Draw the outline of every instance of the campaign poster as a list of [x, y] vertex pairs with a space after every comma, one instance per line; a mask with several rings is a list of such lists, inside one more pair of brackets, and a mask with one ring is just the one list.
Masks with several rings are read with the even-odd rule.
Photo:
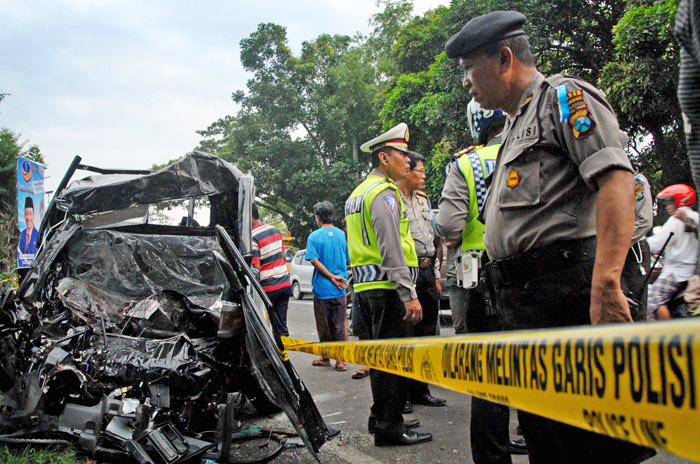
[[34, 161], [19, 156], [17, 168], [18, 226], [20, 236], [17, 253], [19, 268], [28, 268], [34, 260], [39, 232], [38, 230], [45, 212], [44, 195], [44, 166]]

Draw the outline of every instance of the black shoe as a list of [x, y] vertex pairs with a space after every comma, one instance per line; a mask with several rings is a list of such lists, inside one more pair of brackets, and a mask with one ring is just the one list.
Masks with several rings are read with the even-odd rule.
[[406, 403], [403, 410], [403, 414], [411, 414], [413, 411], [412, 405], [410, 403]]
[[446, 400], [437, 398], [429, 394], [427, 394], [415, 399], [410, 400], [412, 404], [423, 405], [433, 407], [441, 407], [446, 406]]
[[402, 446], [413, 445], [430, 441], [432, 440], [432, 433], [424, 433], [416, 432], [412, 430], [409, 430], [397, 436], [383, 435], [380, 433], [375, 434], [375, 446], [381, 447], [384, 446]]
[[[368, 434], [374, 434], [376, 429], [376, 417], [370, 415], [368, 422]], [[411, 429], [416, 428], [420, 426], [420, 421], [415, 419], [405, 420], [404, 425], [407, 429]]]
[[510, 454], [516, 454], [521, 455], [528, 454], [528, 449], [524, 437], [519, 439], [510, 441]]

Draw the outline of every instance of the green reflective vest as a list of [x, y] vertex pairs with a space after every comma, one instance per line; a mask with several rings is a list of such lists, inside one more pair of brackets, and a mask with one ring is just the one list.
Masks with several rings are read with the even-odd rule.
[[345, 207], [349, 254], [353, 273], [354, 289], [356, 293], [372, 289], [395, 289], [394, 284], [388, 280], [388, 276], [380, 267], [382, 261], [372, 224], [370, 205], [377, 195], [388, 187], [394, 191], [401, 211], [400, 230], [401, 244], [408, 268], [415, 284], [418, 273], [418, 261], [414, 242], [411, 236], [407, 214], [397, 186], [387, 178], [370, 174], [352, 193], [346, 202]]
[[466, 180], [469, 191], [469, 210], [464, 228], [462, 232], [462, 250], [485, 250], [483, 236], [485, 228], [484, 224], [479, 221], [478, 217], [482, 209], [486, 193], [485, 178], [493, 171], [500, 146], [500, 144], [479, 147], [457, 158], [457, 167]]

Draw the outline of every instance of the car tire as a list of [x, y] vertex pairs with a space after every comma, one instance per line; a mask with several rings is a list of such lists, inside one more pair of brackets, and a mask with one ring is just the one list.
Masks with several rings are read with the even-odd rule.
[[301, 291], [299, 282], [294, 282], [292, 286], [292, 296], [297, 300], [302, 300], [304, 296], [304, 295]]
[[248, 354], [245, 354], [248, 371], [242, 374], [243, 380], [243, 392], [245, 396], [259, 413], [263, 415], [271, 415], [283, 410], [275, 400], [274, 395], [269, 385], [260, 371], [253, 363]]

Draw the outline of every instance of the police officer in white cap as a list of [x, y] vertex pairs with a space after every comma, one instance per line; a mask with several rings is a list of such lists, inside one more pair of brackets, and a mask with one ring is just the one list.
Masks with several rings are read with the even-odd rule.
[[[395, 182], [406, 176], [409, 170], [408, 145], [409, 133], [407, 124], [402, 123], [378, 137], [362, 145], [361, 150], [372, 153], [373, 170], [348, 198], [345, 207], [349, 253], [352, 267], [354, 292], [359, 301], [361, 316], [373, 339], [398, 338], [412, 336], [412, 325], [422, 320], [422, 310], [414, 287], [418, 274], [418, 261], [404, 205]], [[417, 432], [411, 429], [420, 425], [417, 420], [404, 421], [402, 415], [407, 396], [408, 379], [372, 368], [370, 374], [373, 402], [368, 427], [370, 433], [375, 432], [375, 446], [412, 445], [432, 440], [432, 434]]]
[[[464, 73], [463, 86], [484, 109], [503, 109], [508, 115], [505, 132], [482, 212], [485, 228], [484, 241], [490, 262], [484, 268], [499, 311], [510, 329], [528, 329], [614, 322], [632, 322], [633, 315], [621, 287], [620, 276], [634, 230], [634, 173], [624, 149], [625, 136], [620, 130], [614, 113], [602, 92], [582, 80], [558, 75], [547, 78], [539, 73], [523, 28], [526, 16], [514, 11], [497, 11], [472, 19], [445, 44], [448, 57], [458, 58]], [[638, 463], [654, 454], [653, 450], [573, 427], [532, 414], [519, 412], [520, 421], [529, 450], [531, 463]]]

